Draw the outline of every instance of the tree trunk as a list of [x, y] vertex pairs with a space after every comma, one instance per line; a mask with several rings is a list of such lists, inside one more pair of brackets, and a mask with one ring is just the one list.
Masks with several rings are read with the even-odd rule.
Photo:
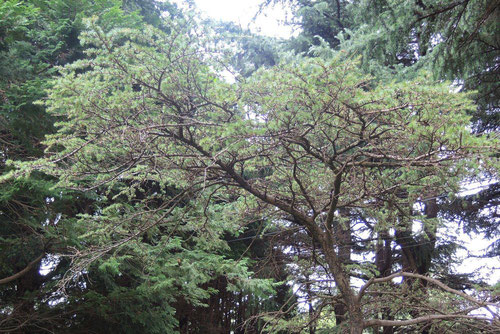
[[350, 334], [362, 334], [363, 332], [364, 327], [363, 322], [363, 317], [361, 312], [360, 311], [360, 304], [356, 305], [356, 310], [353, 309], [349, 314], [350, 317], [349, 322]]
[[[344, 226], [338, 222], [334, 224], [333, 229], [335, 237], [336, 242], [335, 242], [338, 247], [338, 258], [341, 264], [345, 264], [350, 262], [351, 258], [351, 244], [352, 232], [349, 224], [346, 226]], [[348, 310], [345, 303], [340, 302], [334, 305], [334, 309], [336, 321], [336, 325], [343, 323], [347, 318], [347, 314]], [[346, 210], [341, 210], [341, 214], [348, 216], [349, 212]]]
[[[385, 277], [391, 274], [392, 266], [392, 256], [391, 241], [390, 236], [387, 230], [383, 230], [379, 232], [379, 239], [376, 245], [375, 263], [379, 273], [379, 277]], [[389, 334], [393, 334], [394, 330], [392, 326], [386, 326], [388, 327], [374, 328], [375, 333]], [[391, 315], [390, 308], [383, 307], [381, 311], [383, 320], [393, 320], [393, 316]]]
[[331, 233], [326, 232], [317, 236], [324, 252], [326, 261], [331, 272], [335, 280], [338, 289], [346, 306], [348, 313], [346, 316], [350, 334], [362, 334], [363, 328], [364, 328], [361, 304], [357, 296], [351, 288], [350, 285], [350, 278], [349, 274], [345, 272], [339, 257], [333, 247], [333, 238]]

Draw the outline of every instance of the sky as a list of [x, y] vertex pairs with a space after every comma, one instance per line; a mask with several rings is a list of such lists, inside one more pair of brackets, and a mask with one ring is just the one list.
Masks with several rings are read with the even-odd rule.
[[[267, 36], [285, 38], [289, 37], [294, 33], [292, 27], [284, 24], [286, 20], [291, 14], [290, 10], [280, 5], [276, 5], [265, 9], [262, 13], [255, 18], [259, 10], [259, 4], [264, 0], [195, 0], [196, 5], [203, 15], [210, 18], [225, 21], [232, 21], [244, 28], [249, 28], [252, 32]], [[182, 6], [184, 0], [174, 0], [174, 2]]]

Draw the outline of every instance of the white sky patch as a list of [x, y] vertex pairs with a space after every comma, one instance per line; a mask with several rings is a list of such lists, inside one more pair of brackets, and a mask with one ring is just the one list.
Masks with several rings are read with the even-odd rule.
[[236, 78], [234, 74], [228, 70], [223, 70], [221, 73], [221, 75], [227, 83], [234, 84], [236, 82]]
[[39, 272], [42, 276], [45, 276], [55, 269], [60, 261], [60, 256], [56, 255], [49, 255], [42, 260]]
[[[294, 31], [290, 25], [285, 24], [286, 19], [291, 16], [291, 10], [281, 5], [270, 6], [264, 9], [260, 14], [256, 16], [259, 10], [259, 6], [262, 0], [195, 0], [196, 5], [202, 15], [216, 20], [226, 21], [230, 21], [239, 25], [243, 28], [247, 28], [254, 33], [266, 36], [282, 38], [288, 38], [298, 33], [298, 30]], [[184, 0], [174, 0], [172, 1], [182, 7], [186, 7]]]
[[483, 190], [487, 189], [490, 185], [495, 183], [498, 181], [495, 179], [486, 179], [480, 182], [477, 181], [473, 182], [463, 182], [461, 186], [460, 192], [458, 194], [459, 197], [461, 197], [473, 195], [477, 194]]
[[486, 240], [480, 235], [472, 233], [470, 235], [464, 234], [459, 235], [467, 250], [462, 249], [457, 252], [457, 256], [463, 261], [458, 267], [458, 272], [473, 273], [477, 276], [480, 276], [485, 279], [488, 283], [493, 285], [500, 281], [500, 258], [496, 257], [492, 258], [483, 258], [482, 256], [493, 241]]

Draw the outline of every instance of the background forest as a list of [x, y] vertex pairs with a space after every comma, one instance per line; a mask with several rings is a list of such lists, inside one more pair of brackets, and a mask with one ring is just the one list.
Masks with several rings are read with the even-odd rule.
[[[409, 1], [373, 0], [262, 0], [261, 10], [287, 5], [293, 15], [287, 19], [297, 30], [293, 38], [281, 39], [256, 34], [233, 23], [200, 19], [193, 1], [117, 0], [4, 0], [0, 4], [0, 333], [496, 333], [500, 332], [498, 266], [500, 253], [499, 224], [499, 140], [500, 2], [483, 0]], [[472, 258], [492, 265], [466, 272], [461, 264]], [[479, 243], [481, 251], [468, 251], [464, 239]]]

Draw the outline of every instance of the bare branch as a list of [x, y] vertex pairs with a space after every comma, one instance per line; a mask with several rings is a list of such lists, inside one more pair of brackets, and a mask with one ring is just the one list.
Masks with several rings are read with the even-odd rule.
[[23, 276], [29, 272], [32, 268], [35, 265], [44, 257], [45, 253], [40, 254], [36, 259], [31, 262], [23, 269], [15, 274], [5, 278], [1, 279], [0, 280], [0, 284], [6, 284], [11, 282]]
[[473, 316], [454, 314], [432, 314], [434, 315], [429, 315], [407, 320], [390, 320], [376, 319], [368, 320], [364, 322], [364, 327], [370, 327], [379, 326], [388, 327], [407, 326], [427, 322], [438, 320], [452, 320], [460, 318], [467, 319], [479, 320], [488, 321], [492, 320], [484, 317]]

